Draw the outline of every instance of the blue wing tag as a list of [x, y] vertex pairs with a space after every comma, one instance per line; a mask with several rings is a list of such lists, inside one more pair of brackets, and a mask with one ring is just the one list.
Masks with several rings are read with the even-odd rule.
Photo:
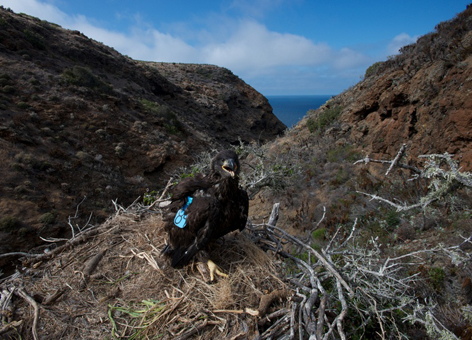
[[174, 223], [177, 227], [182, 228], [184, 228], [186, 225], [187, 213], [186, 215], [185, 211], [191, 203], [192, 203], [193, 199], [192, 197], [187, 197], [187, 200], [185, 204], [177, 213], [174, 219]]

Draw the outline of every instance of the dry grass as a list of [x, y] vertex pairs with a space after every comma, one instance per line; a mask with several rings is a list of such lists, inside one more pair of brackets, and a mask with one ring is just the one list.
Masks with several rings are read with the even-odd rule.
[[[228, 274], [230, 278], [219, 278], [213, 283], [207, 283], [193, 265], [177, 270], [170, 267], [166, 258], [160, 255], [165, 239], [160, 216], [156, 214], [146, 214], [142, 219], [133, 214], [121, 214], [112, 218], [99, 228], [99, 232], [82, 243], [47, 260], [31, 263], [31, 267], [18, 278], [1, 284], [2, 289], [22, 288], [40, 305], [37, 331], [40, 338], [59, 339], [63, 338], [88, 339], [140, 339], [161, 338], [165, 339], [206, 338], [251, 338], [261, 331], [258, 327], [259, 317], [250, 315], [258, 310], [261, 298], [275, 291], [288, 289], [284, 282], [277, 277], [278, 267], [276, 260], [265, 253], [250, 240], [248, 233], [238, 233], [228, 236], [223, 246], [217, 246], [210, 251], [210, 257]], [[7, 332], [9, 339], [32, 339], [33, 310], [24, 299], [14, 297], [15, 314], [9, 315], [7, 322], [22, 320], [23, 324], [14, 331]], [[272, 308], [281, 309], [288, 303], [286, 298], [272, 302]]]

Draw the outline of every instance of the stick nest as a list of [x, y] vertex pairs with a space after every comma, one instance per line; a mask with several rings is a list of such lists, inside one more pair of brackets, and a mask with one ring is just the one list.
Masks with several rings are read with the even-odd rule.
[[180, 269], [171, 268], [168, 259], [160, 254], [165, 242], [165, 235], [160, 215], [153, 213], [141, 215], [126, 212], [118, 214], [99, 227], [90, 230], [45, 255], [24, 260], [25, 270], [0, 283], [2, 297], [10, 297], [10, 303], [3, 302], [2, 321], [0, 334], [8, 339], [60, 338], [91, 339], [115, 338], [124, 339], [137, 339], [160, 338], [164, 339], [209, 338], [241, 339], [252, 338], [260, 335], [276, 321], [277, 311], [288, 309], [291, 292], [281, 278], [282, 265], [277, 258], [262, 250], [251, 240], [251, 230], [227, 235], [222, 246], [216, 246], [210, 252], [210, 257], [229, 276], [208, 284], [193, 264]]

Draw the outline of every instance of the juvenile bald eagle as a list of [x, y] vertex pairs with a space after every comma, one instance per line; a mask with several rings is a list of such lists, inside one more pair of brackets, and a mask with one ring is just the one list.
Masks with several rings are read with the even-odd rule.
[[[168, 235], [168, 243], [162, 252], [171, 257], [171, 266], [175, 268], [188, 264], [200, 251], [204, 252], [210, 242], [238, 229], [243, 230], [247, 222], [249, 201], [247, 193], [239, 187], [239, 179], [240, 165], [237, 154], [230, 150], [221, 151], [212, 159], [210, 173], [205, 176], [198, 174], [193, 178], [183, 179], [172, 191], [172, 201], [165, 215], [165, 229]], [[227, 276], [218, 270], [215, 264], [209, 260], [210, 276], [213, 282], [215, 272], [220, 275]]]

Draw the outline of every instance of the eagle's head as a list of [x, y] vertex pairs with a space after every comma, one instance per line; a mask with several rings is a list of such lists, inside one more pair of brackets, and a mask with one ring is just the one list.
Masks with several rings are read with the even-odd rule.
[[212, 159], [211, 168], [213, 172], [220, 174], [222, 178], [230, 177], [236, 179], [240, 171], [240, 167], [239, 160], [237, 155], [234, 151], [230, 150], [225, 150], [220, 152]]

